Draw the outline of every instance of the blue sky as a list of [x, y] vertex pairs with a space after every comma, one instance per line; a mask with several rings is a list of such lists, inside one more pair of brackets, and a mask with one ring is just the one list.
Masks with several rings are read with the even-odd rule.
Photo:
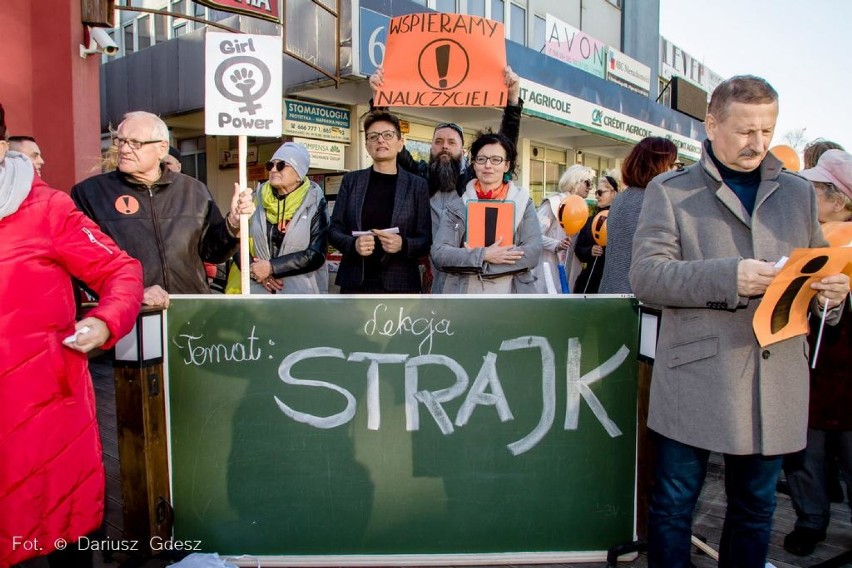
[[852, 151], [852, 30], [852, 0], [660, 0], [660, 34], [725, 78], [739, 74], [754, 74], [766, 78], [779, 93], [780, 113], [773, 145], [785, 143], [782, 138], [787, 131], [806, 127], [805, 137], [808, 141], [818, 137], [830, 139], [843, 145], [847, 151]]

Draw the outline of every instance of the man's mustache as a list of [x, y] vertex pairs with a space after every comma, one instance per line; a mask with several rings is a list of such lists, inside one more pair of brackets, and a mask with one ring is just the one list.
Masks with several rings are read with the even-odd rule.
[[758, 157], [762, 154], [761, 153], [750, 149], [745, 149], [739, 153], [739, 157], [744, 158], [749, 158]]

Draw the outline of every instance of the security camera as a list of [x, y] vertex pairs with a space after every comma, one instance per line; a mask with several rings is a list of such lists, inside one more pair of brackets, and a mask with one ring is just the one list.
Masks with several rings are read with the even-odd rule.
[[120, 50], [118, 46], [102, 27], [91, 28], [90, 34], [93, 41], [97, 43], [97, 45], [101, 47], [104, 53], [111, 56], [116, 54]]
[[117, 54], [119, 50], [118, 46], [105, 30], [103, 27], [88, 27], [89, 46], [80, 45], [80, 55], [82, 59], [88, 55], [102, 52], [109, 56]]

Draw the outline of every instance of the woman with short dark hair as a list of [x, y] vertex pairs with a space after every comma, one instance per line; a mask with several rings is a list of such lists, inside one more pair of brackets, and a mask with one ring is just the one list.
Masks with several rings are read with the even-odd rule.
[[[515, 147], [503, 134], [484, 133], [471, 144], [470, 153], [476, 178], [468, 183], [462, 195], [448, 203], [440, 223], [431, 252], [434, 266], [448, 274], [442, 292], [447, 294], [458, 293], [482, 294], [509, 293], [536, 293], [535, 278], [532, 271], [537, 265], [542, 248], [540, 228], [528, 190], [516, 186], [512, 181], [517, 155]], [[512, 202], [512, 242], [503, 242], [500, 237], [487, 246], [469, 246], [469, 207], [477, 201]]]

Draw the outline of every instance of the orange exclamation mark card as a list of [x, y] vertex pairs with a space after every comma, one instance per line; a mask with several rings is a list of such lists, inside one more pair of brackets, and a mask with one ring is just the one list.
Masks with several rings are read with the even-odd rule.
[[374, 102], [375, 106], [410, 107], [502, 107], [506, 105], [508, 94], [503, 75], [506, 64], [505, 34], [502, 22], [463, 14], [431, 12], [401, 15], [392, 18], [388, 27], [385, 54], [382, 62], [384, 83], [378, 88]]
[[509, 246], [514, 244], [513, 238], [514, 234], [514, 202], [508, 201], [484, 200], [472, 200], [467, 203], [467, 245], [474, 248], [491, 246], [501, 238], [500, 246]]
[[844, 273], [852, 277], [852, 247], [836, 247], [834, 248], [796, 249], [791, 253], [790, 258], [768, 288], [757, 309], [753, 321], [753, 328], [759, 342], [762, 347], [808, 332], [808, 323], [807, 318], [810, 302], [817, 291], [810, 288], [810, 284], [827, 276]]

